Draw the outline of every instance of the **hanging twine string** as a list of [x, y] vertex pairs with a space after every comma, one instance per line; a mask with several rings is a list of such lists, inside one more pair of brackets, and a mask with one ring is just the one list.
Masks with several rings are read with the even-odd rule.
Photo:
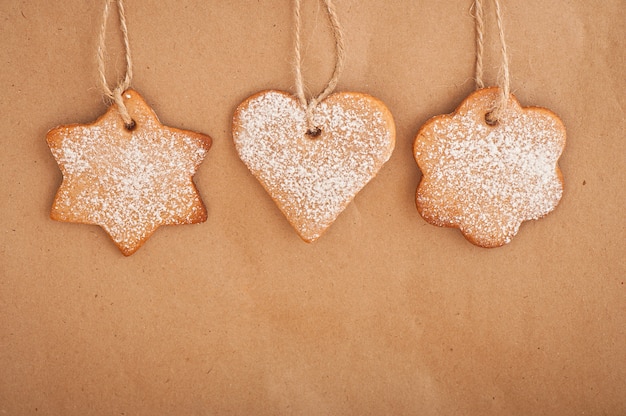
[[[510, 93], [510, 83], [509, 62], [507, 48], [505, 40], [504, 28], [501, 9], [499, 0], [493, 0], [495, 6], [496, 22], [498, 28], [502, 59], [501, 72], [499, 79], [499, 84], [501, 95], [493, 110], [488, 115], [488, 122], [494, 123], [498, 121], [507, 104]], [[482, 0], [475, 0], [474, 5], [474, 9], [476, 28], [476, 60], [475, 71], [476, 85], [477, 89], [484, 87], [483, 76], [484, 35], [484, 14]]]
[[119, 112], [127, 128], [131, 129], [134, 125], [134, 122], [130, 116], [122, 98], [122, 93], [129, 88], [132, 77], [132, 65], [126, 20], [123, 0], [116, 0], [118, 11], [121, 31], [123, 35], [124, 46], [125, 50], [126, 70], [124, 77], [113, 90], [109, 86], [105, 74], [106, 28], [112, 0], [105, 0], [105, 4], [99, 38], [99, 43], [97, 52], [98, 68], [103, 91], [106, 97], [116, 103]]
[[343, 33], [337, 17], [335, 7], [331, 0], [323, 0], [330, 21], [335, 43], [335, 65], [332, 76], [322, 91], [317, 96], [312, 98], [307, 102], [304, 90], [304, 84], [302, 75], [301, 38], [301, 0], [295, 0], [294, 12], [295, 22], [295, 70], [296, 92], [298, 98], [302, 106], [306, 108], [306, 115], [308, 127], [308, 133], [314, 136], [321, 134], [319, 128], [313, 125], [312, 118], [313, 111], [318, 104], [333, 92], [337, 84], [345, 63], [345, 47], [343, 37]]
[[475, 74], [476, 89], [484, 88], [483, 75], [483, 66], [484, 44], [484, 22], [483, 18], [484, 14], [482, 3], [482, 0], [476, 0], [473, 5], [475, 22], [476, 38], [476, 51]]

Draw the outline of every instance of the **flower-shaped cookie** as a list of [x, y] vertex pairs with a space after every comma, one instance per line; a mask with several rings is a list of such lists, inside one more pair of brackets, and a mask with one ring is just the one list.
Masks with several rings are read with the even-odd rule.
[[425, 220], [434, 225], [458, 228], [469, 241], [483, 247], [496, 247], [508, 243], [517, 232], [522, 222], [543, 217], [557, 207], [563, 192], [563, 179], [557, 162], [564, 148], [566, 139], [564, 126], [558, 117], [547, 109], [535, 107], [522, 108], [512, 95], [496, 124], [488, 124], [485, 117], [494, 107], [500, 95], [499, 88], [484, 88], [468, 96], [453, 114], [433, 117], [420, 128], [414, 143], [414, 157], [423, 175], [417, 191], [416, 202], [419, 213]]

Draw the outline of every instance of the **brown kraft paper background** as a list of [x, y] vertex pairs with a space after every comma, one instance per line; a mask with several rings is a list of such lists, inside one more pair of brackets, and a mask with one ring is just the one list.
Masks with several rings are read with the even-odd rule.
[[[626, 172], [626, 62], [626, 4], [622, 1], [502, 0], [514, 95], [525, 106], [545, 106], [560, 116], [567, 128], [567, 146], [559, 162], [567, 185], [560, 205], [544, 219], [525, 223], [508, 246], [485, 250], [468, 243], [458, 231], [427, 224], [415, 210], [415, 190], [421, 177], [411, 151], [417, 129], [433, 115], [451, 112], [473, 90], [474, 28], [469, 1], [411, 1], [337, 0], [337, 12], [345, 33], [348, 60], [337, 90], [369, 93], [387, 104], [397, 124], [397, 144], [390, 160], [315, 244], [304, 244], [237, 156], [230, 132], [235, 107], [253, 93], [270, 88], [294, 92], [292, 2], [284, 1], [127, 0], [126, 7], [134, 69], [133, 88], [140, 92], [165, 125], [206, 133], [215, 141], [194, 179], [209, 211], [204, 224], [160, 228], [135, 255], [125, 259], [100, 227], [51, 221], [48, 212], [62, 176], [45, 142], [46, 131], [60, 124], [92, 122], [106, 110], [97, 73], [95, 54], [103, 2], [75, 0], [59, 2], [0, 1], [0, 137], [0, 415], [626, 415]], [[304, 79], [313, 94], [329, 79], [333, 64], [333, 43], [324, 9], [315, 0], [305, 0], [303, 14]], [[500, 60], [492, 2], [486, 1], [486, 84], [495, 84]], [[112, 81], [125, 70], [115, 8], [108, 29], [108, 76]]]

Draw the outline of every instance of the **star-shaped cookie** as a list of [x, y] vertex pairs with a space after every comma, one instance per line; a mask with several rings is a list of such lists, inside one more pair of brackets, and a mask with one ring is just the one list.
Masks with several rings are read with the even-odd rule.
[[207, 219], [206, 209], [193, 182], [192, 178], [211, 146], [211, 138], [202, 134], [173, 128], [162, 125], [155, 114], [138, 93], [132, 90], [123, 92], [124, 103], [135, 124], [126, 127], [115, 104], [111, 105], [105, 114], [91, 124], [76, 124], [57, 127], [47, 133], [47, 143], [63, 174], [63, 180], [54, 200], [50, 218], [60, 221], [99, 225], [107, 232], [125, 256], [131, 255], [162, 225], [200, 223]]
[[459, 228], [465, 237], [474, 244], [484, 247], [497, 247], [508, 243], [517, 232], [522, 222], [543, 217], [557, 206], [563, 194], [563, 178], [557, 162], [566, 143], [565, 127], [559, 118], [549, 110], [538, 107], [524, 107], [511, 95], [499, 121], [490, 125], [486, 116], [495, 106], [500, 96], [499, 88], [485, 88], [475, 92], [465, 99], [453, 114], [434, 117], [422, 126], [414, 142], [414, 155], [423, 175], [417, 191], [416, 199], [418, 211], [425, 220], [434, 225]]

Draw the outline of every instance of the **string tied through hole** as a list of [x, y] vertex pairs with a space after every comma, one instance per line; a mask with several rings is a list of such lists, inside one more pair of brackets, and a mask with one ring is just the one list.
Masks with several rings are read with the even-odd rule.
[[[486, 114], [485, 121], [490, 125], [495, 125], [502, 118], [507, 106], [510, 96], [510, 83], [509, 60], [504, 30], [504, 26], [501, 7], [499, 0], [493, 0], [500, 43], [501, 61], [501, 65], [498, 80], [498, 86], [500, 90], [500, 96], [491, 111]], [[477, 89], [484, 88], [483, 73], [484, 43], [484, 33], [485, 33], [483, 0], [475, 0], [472, 9], [475, 21], [476, 41], [475, 84]]]
[[105, 0], [105, 5], [103, 11], [103, 16], [100, 31], [97, 52], [98, 69], [103, 93], [107, 99], [115, 103], [122, 119], [127, 130], [132, 130], [136, 127], [136, 123], [131, 117], [124, 102], [123, 94], [130, 86], [132, 78], [132, 63], [126, 18], [123, 0], [115, 0], [117, 6], [120, 25], [120, 29], [122, 33], [124, 46], [126, 69], [125, 74], [115, 87], [111, 89], [106, 78], [105, 67], [106, 37], [106, 31], [107, 23], [110, 12], [110, 4], [113, 0]]
[[305, 111], [307, 127], [307, 136], [314, 138], [319, 137], [322, 132], [319, 126], [316, 126], [313, 120], [313, 114], [316, 106], [334, 91], [344, 67], [345, 61], [345, 46], [343, 36], [343, 32], [339, 23], [335, 7], [332, 0], [323, 0], [328, 17], [331, 24], [331, 28], [335, 42], [335, 64], [332, 75], [326, 85], [318, 95], [307, 100], [305, 93], [304, 83], [302, 74], [301, 37], [301, 28], [302, 24], [301, 13], [301, 0], [294, 0], [295, 40], [295, 67], [296, 95]]

